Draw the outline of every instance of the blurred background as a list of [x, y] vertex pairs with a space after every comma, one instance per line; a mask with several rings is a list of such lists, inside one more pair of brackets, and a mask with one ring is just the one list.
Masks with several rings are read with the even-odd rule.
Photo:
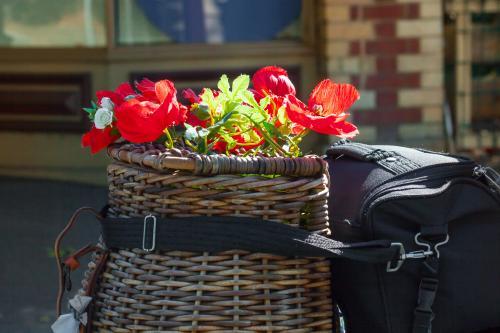
[[[0, 5], [0, 247], [0, 332], [22, 333], [49, 332], [48, 326], [54, 319], [53, 311], [56, 288], [56, 272], [51, 248], [53, 240], [75, 208], [86, 205], [101, 207], [106, 201], [106, 158], [104, 153], [93, 156], [80, 148], [80, 136], [89, 126], [80, 107], [88, 106], [96, 90], [113, 88], [120, 83], [147, 77], [154, 79], [167, 78], [174, 81], [178, 89], [214, 86], [221, 72], [233, 77], [241, 73], [251, 73], [264, 65], [278, 65], [287, 69], [301, 97], [305, 98], [318, 80], [328, 77], [335, 81], [352, 83], [361, 91], [361, 98], [352, 109], [352, 119], [362, 132], [356, 140], [368, 143], [407, 145], [468, 154], [494, 166], [499, 166], [500, 124], [499, 90], [500, 86], [500, 1], [492, 0], [185, 0], [1, 0]], [[98, 226], [86, 219], [68, 240], [63, 250], [70, 251], [96, 239]], [[313, 136], [305, 145], [315, 152], [321, 154], [329, 143]], [[73, 285], [79, 285], [79, 273], [73, 277]]]

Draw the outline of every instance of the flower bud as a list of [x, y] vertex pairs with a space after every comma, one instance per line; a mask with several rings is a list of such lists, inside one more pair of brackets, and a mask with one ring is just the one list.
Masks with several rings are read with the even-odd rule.
[[101, 107], [107, 109], [111, 111], [114, 110], [114, 104], [110, 98], [108, 97], [103, 97], [100, 103]]

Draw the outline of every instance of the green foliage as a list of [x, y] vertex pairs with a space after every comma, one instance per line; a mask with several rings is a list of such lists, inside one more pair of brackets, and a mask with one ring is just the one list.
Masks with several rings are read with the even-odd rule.
[[200, 153], [208, 153], [218, 142], [225, 143], [220, 147], [226, 147], [226, 153], [230, 153], [232, 149], [238, 146], [243, 147], [256, 146], [250, 153], [265, 153], [273, 156], [277, 155], [286, 156], [298, 156], [300, 151], [294, 142], [295, 138], [288, 135], [289, 133], [278, 130], [275, 125], [279, 120], [279, 124], [287, 124], [287, 119], [284, 107], [280, 108], [276, 115], [270, 115], [267, 109], [275, 106], [270, 96], [266, 96], [257, 101], [253, 93], [249, 89], [250, 79], [249, 75], [241, 75], [234, 79], [231, 83], [226, 75], [222, 75], [217, 84], [219, 90], [215, 92], [209, 89], [204, 89], [200, 103], [193, 105], [191, 111], [199, 119], [207, 122], [206, 128], [185, 124], [184, 140], [186, 145]]
[[91, 101], [91, 103], [92, 107], [88, 108], [83, 108], [83, 112], [84, 110], [87, 114], [90, 120], [93, 121], [95, 116], [95, 114], [98, 108], [97, 104], [93, 101]]

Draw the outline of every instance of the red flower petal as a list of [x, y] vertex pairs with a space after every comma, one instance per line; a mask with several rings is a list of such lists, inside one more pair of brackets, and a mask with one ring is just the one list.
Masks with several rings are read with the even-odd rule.
[[288, 94], [295, 95], [296, 93], [294, 86], [288, 77], [286, 70], [282, 68], [274, 66], [268, 66], [260, 69], [253, 75], [252, 79], [252, 83], [255, 90], [259, 92], [264, 92], [280, 96], [284, 96]]
[[227, 149], [227, 144], [225, 141], [221, 140], [219, 140], [212, 146], [212, 150], [219, 153], [225, 153]]
[[302, 102], [294, 96], [288, 96], [286, 105], [288, 118], [293, 122], [310, 129], [321, 134], [334, 135], [344, 138], [351, 138], [358, 134], [357, 128], [352, 124], [345, 121], [345, 119], [348, 115], [344, 113], [338, 115], [334, 114], [325, 117], [316, 115]]
[[91, 130], [83, 135], [81, 141], [82, 147], [90, 147], [92, 155], [105, 148], [110, 144], [117, 140], [121, 136], [112, 134], [112, 127], [107, 127], [103, 129], [98, 129], [93, 126]]
[[[166, 128], [183, 123], [186, 117], [187, 108], [177, 102], [176, 95], [176, 90], [173, 83], [168, 80], [164, 80], [154, 83], [146, 79], [137, 84], [139, 90], [149, 97], [144, 100], [140, 98], [136, 98], [129, 100], [121, 105], [115, 112], [117, 120], [117, 126], [124, 138], [129, 141], [135, 143], [151, 142], [160, 137]], [[154, 98], [151, 96], [154, 92]]]
[[114, 105], [117, 106], [123, 103], [123, 100], [121, 96], [116, 93], [112, 91], [102, 90], [96, 92], [97, 102], [100, 105], [102, 98], [106, 97], [110, 98]]
[[121, 84], [115, 89], [115, 93], [117, 93], [123, 99], [124, 99], [128, 96], [133, 95], [137, 94], [136, 93], [133, 89], [130, 83], [126, 82]]
[[201, 100], [201, 98], [197, 95], [195, 93], [192, 89], [186, 89], [182, 91], [182, 96], [192, 104], [195, 103], [199, 103]]
[[318, 133], [329, 135], [335, 135], [342, 138], [351, 138], [355, 136], [359, 133], [356, 126], [350, 123], [343, 120], [339, 120], [336, 116], [332, 115], [326, 117], [308, 116], [310, 119], [310, 125], [308, 128]]
[[175, 125], [179, 125], [184, 123], [185, 122], [187, 118], [188, 108], [185, 106], [179, 103], [178, 102], [179, 110], [179, 115], [175, 123]]
[[131, 95], [135, 95], [135, 93], [131, 86], [128, 82], [119, 85], [115, 90], [116, 91], [101, 90], [96, 92], [96, 96], [98, 100], [99, 105], [103, 97], [107, 97], [111, 99], [114, 105], [117, 106], [123, 103], [126, 97]]
[[146, 100], [157, 103], [159, 102], [156, 94], [155, 87], [155, 83], [152, 81], [146, 78], [145, 78], [140, 81], [141, 82], [136, 82], [136, 87], [141, 93], [145, 100]]
[[[264, 140], [258, 132], [254, 128], [254, 132], [262, 139], [258, 142], [253, 144], [248, 144], [243, 136], [238, 134], [231, 137], [237, 142], [236, 146], [232, 148], [229, 152], [234, 154], [238, 154], [239, 152], [246, 151], [253, 149], [263, 144]], [[222, 139], [218, 141], [213, 145], [212, 150], [221, 153], [225, 153], [227, 150], [227, 142]]]
[[160, 137], [166, 127], [162, 118], [163, 113], [157, 104], [147, 101], [139, 101], [135, 99], [131, 99], [121, 105], [116, 109], [115, 114], [117, 121], [117, 126], [123, 138], [134, 143], [141, 143], [153, 141]]
[[168, 80], [163, 80], [156, 82], [154, 87], [155, 91], [157, 97], [161, 104], [162, 103], [168, 99], [169, 102], [177, 102], [176, 95], [177, 92], [172, 82]]
[[315, 105], [320, 105], [323, 109], [321, 115], [327, 116], [328, 115], [337, 115], [346, 111], [359, 99], [359, 94], [355, 87], [349, 84], [337, 84], [327, 79], [325, 79], [316, 86], [310, 95], [308, 105], [310, 110], [314, 110]]

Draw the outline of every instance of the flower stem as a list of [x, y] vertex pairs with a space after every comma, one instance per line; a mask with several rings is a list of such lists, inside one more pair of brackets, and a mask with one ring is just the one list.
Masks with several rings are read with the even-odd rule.
[[164, 131], [164, 133], [165, 133], [167, 137], [167, 141], [166, 144], [167, 148], [172, 149], [174, 145], [172, 137], [168, 128], [167, 127]]
[[265, 140], [277, 151], [284, 156], [289, 156], [289, 153], [284, 150], [270, 137], [264, 131], [259, 128]]

